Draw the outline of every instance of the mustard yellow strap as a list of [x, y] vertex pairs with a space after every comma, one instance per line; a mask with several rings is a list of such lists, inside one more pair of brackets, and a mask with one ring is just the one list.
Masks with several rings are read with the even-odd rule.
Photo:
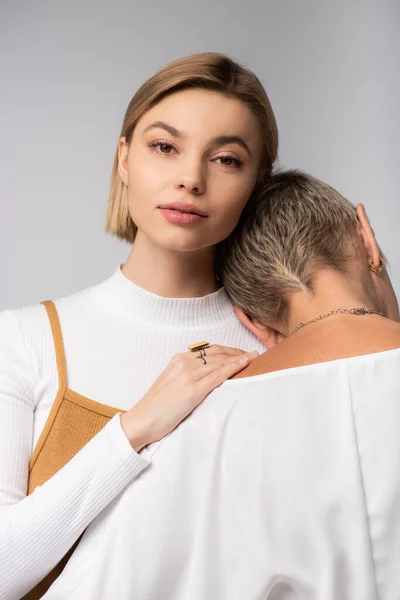
[[[64, 346], [60, 323], [55, 305], [52, 301], [45, 301], [41, 303], [46, 310], [49, 318], [54, 344], [59, 383], [59, 387], [58, 392], [44, 427], [33, 452], [29, 465], [30, 479], [31, 480], [32, 471], [37, 460], [48, 437], [62, 403], [66, 390], [67, 381], [66, 364]], [[29, 483], [29, 488], [31, 487]]]
[[51, 301], [44, 301], [41, 303], [45, 308], [49, 318], [53, 338], [56, 357], [59, 385], [59, 390], [65, 391], [67, 384], [67, 377], [65, 353], [63, 338], [59, 318], [55, 304]]

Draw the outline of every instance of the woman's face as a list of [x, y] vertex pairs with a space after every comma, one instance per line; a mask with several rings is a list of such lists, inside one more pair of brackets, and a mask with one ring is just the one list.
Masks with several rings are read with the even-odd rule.
[[239, 100], [219, 93], [196, 89], [178, 92], [166, 97], [146, 113], [137, 123], [129, 148], [122, 137], [119, 147], [119, 172], [128, 189], [129, 214], [138, 228], [137, 238], [144, 235], [150, 243], [169, 250], [188, 251], [203, 249], [214, 245], [227, 237], [237, 224], [239, 217], [255, 186], [261, 157], [261, 139], [259, 122], [247, 105]]

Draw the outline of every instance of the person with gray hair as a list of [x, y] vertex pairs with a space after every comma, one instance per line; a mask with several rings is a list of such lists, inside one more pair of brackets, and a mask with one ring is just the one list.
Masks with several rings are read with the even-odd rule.
[[[327, 308], [334, 309], [354, 303], [363, 304], [395, 320], [399, 318], [398, 304], [384, 264], [384, 257], [377, 243], [363, 206], [355, 206], [327, 184], [299, 171], [292, 170], [274, 174], [260, 196], [247, 207], [237, 231], [224, 242], [219, 258], [221, 277], [230, 296], [240, 309], [237, 313], [251, 330], [268, 342], [268, 347], [292, 333], [294, 327]], [[349, 323], [348, 336], [360, 323], [349, 318], [336, 316], [335, 323]], [[382, 320], [375, 317], [367, 320], [383, 326]], [[361, 326], [366, 327], [364, 319]]]
[[97, 527], [90, 527], [62, 574], [46, 594], [45, 599], [97, 600], [115, 597], [121, 600], [378, 600], [400, 599], [400, 578], [397, 562], [400, 546], [400, 327], [397, 303], [380, 250], [362, 205], [355, 207], [329, 186], [305, 174], [293, 171], [274, 175], [243, 216], [236, 231], [221, 248], [220, 277], [236, 305], [236, 314], [270, 349], [217, 389], [169, 435], [147, 448], [153, 465], [102, 514]]

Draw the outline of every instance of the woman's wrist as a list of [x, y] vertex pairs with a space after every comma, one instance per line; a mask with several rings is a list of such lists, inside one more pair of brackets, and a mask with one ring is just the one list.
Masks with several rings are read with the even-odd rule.
[[130, 443], [132, 447], [136, 452], [140, 452], [149, 442], [149, 436], [148, 429], [141, 421], [141, 420], [134, 415], [131, 414], [131, 410], [121, 415], [120, 419], [122, 428]]

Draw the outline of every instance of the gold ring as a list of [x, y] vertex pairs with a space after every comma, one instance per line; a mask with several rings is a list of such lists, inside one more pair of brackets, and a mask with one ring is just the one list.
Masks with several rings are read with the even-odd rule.
[[369, 261], [369, 268], [372, 272], [376, 273], [380, 273], [383, 270], [384, 266], [382, 259], [380, 259], [379, 264], [380, 265], [376, 266], [374, 264], [374, 260], [372, 257]]
[[188, 348], [191, 352], [196, 352], [194, 351], [202, 350], [207, 347], [209, 346], [209, 342], [203, 341], [199, 342], [198, 342], [192, 345], [189, 345]]
[[205, 357], [200, 355], [195, 358], [197, 359], [201, 359], [203, 362], [203, 364], [207, 364], [207, 362], [205, 358], [203, 358]]

